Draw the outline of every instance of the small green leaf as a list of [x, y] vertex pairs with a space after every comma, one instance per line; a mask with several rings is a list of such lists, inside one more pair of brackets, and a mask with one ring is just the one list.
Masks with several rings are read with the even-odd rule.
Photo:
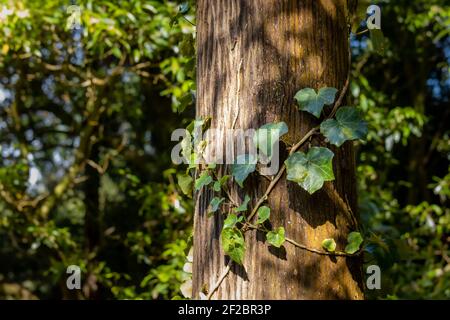
[[250, 197], [247, 195], [246, 195], [242, 204], [238, 207], [234, 209], [234, 212], [242, 212], [247, 211], [248, 204], [250, 200]]
[[220, 185], [222, 186], [229, 180], [230, 176], [229, 175], [226, 175], [222, 176], [219, 180]]
[[208, 215], [209, 214], [211, 214], [217, 211], [222, 203], [225, 199], [226, 198], [222, 198], [214, 197], [211, 201], [209, 205]]
[[224, 224], [223, 228], [234, 228], [236, 224], [242, 221], [243, 220], [243, 216], [237, 217], [237, 215], [232, 213], [227, 216], [228, 217], [224, 220]]
[[232, 174], [235, 179], [236, 182], [242, 187], [243, 187], [243, 183], [248, 176], [250, 174], [256, 170], [256, 157], [253, 155], [247, 154], [245, 155], [241, 155], [237, 156], [236, 163], [231, 166], [231, 170]]
[[257, 222], [258, 224], [262, 224], [263, 223], [270, 218], [270, 212], [271, 212], [270, 208], [266, 206], [263, 206], [259, 208], [257, 212], [258, 217]]
[[197, 153], [194, 152], [190, 154], [189, 161], [188, 169], [196, 169], [199, 163], [198, 158], [199, 160]]
[[334, 155], [332, 151], [326, 148], [320, 147], [312, 147], [306, 155], [302, 152], [297, 152], [291, 155], [285, 162], [287, 170], [287, 179], [296, 182], [304, 189], [311, 194], [322, 188], [325, 181], [331, 181], [335, 179], [333, 171], [332, 162]]
[[180, 175], [182, 174], [178, 175], [177, 174], [178, 184], [185, 195], [190, 195], [192, 191], [193, 185], [193, 178], [189, 175]]
[[269, 244], [275, 247], [280, 248], [283, 244], [285, 240], [285, 229], [282, 227], [280, 227], [274, 231], [271, 231], [267, 233], [266, 237]]
[[221, 233], [222, 247], [224, 251], [232, 260], [241, 265], [242, 265], [244, 257], [245, 251], [245, 241], [242, 233], [240, 230], [233, 228], [224, 228]]
[[192, 160], [191, 159], [191, 155], [193, 150], [192, 143], [192, 137], [189, 131], [187, 129], [185, 132], [185, 135], [181, 142], [181, 146], [182, 150], [181, 153], [184, 158], [188, 161]]
[[256, 132], [254, 139], [254, 143], [257, 148], [265, 155], [270, 159], [272, 158], [272, 148], [274, 144], [279, 140], [281, 136], [285, 135], [289, 131], [287, 126], [283, 121], [278, 123], [272, 123], [266, 124], [259, 128]]
[[336, 243], [334, 239], [326, 239], [322, 241], [322, 246], [326, 251], [330, 252], [334, 252], [336, 248]]
[[362, 118], [360, 112], [356, 108], [352, 107], [340, 107], [336, 113], [336, 119], [330, 119], [323, 122], [320, 127], [321, 133], [333, 144], [339, 147], [346, 141], [349, 140], [363, 139], [367, 134], [367, 124]]
[[352, 232], [348, 235], [347, 240], [347, 245], [345, 248], [345, 252], [349, 254], [353, 254], [357, 252], [360, 248], [361, 245], [363, 241], [363, 239], [360, 233], [358, 232]]
[[300, 110], [309, 112], [319, 119], [324, 106], [333, 104], [337, 91], [337, 89], [329, 87], [325, 87], [320, 89], [318, 93], [312, 88], [306, 88], [298, 91], [295, 97], [299, 105]]
[[220, 192], [221, 188], [220, 182], [216, 181], [215, 183], [214, 181], [213, 187], [214, 191], [219, 192]]
[[215, 163], [212, 163], [208, 164], [207, 168], [212, 170], [216, 169], [216, 165], [217, 166]]
[[223, 175], [219, 180], [215, 182], [213, 187], [214, 191], [219, 192], [221, 189], [226, 183], [230, 177], [229, 175]]
[[204, 171], [200, 176], [195, 182], [195, 190], [197, 191], [201, 189], [201, 188], [210, 184], [213, 180], [212, 178], [207, 171]]

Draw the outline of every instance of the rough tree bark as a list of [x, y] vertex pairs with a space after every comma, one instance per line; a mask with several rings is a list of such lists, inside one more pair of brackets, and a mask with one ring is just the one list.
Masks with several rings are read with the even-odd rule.
[[[294, 144], [319, 122], [296, 108], [293, 98], [298, 89], [309, 87], [318, 89], [326, 85], [342, 89], [348, 73], [348, 8], [346, 0], [197, 0], [198, 84], [197, 117], [212, 116], [212, 128], [232, 128], [236, 116], [236, 128], [257, 128], [268, 122], [285, 121], [289, 128], [287, 143]], [[212, 298], [225, 299], [363, 299], [361, 264], [360, 258], [323, 256], [303, 250], [286, 243], [282, 249], [276, 250], [264, 243], [264, 235], [250, 230], [245, 235], [247, 249], [243, 267], [233, 264], [230, 272]], [[344, 211], [347, 204], [356, 212], [355, 169], [354, 153], [350, 142], [339, 149], [330, 147], [336, 155], [333, 161], [336, 180], [311, 196], [294, 183], [286, 181], [285, 174], [266, 202], [272, 210], [271, 221], [273, 227], [284, 226], [287, 236], [309, 247], [321, 249], [322, 239], [334, 237], [341, 251], [345, 245], [347, 234], [352, 231], [345, 217]], [[208, 218], [206, 210], [212, 197], [211, 192], [203, 191], [195, 197], [193, 295], [198, 298], [200, 291], [210, 288], [222, 273], [228, 261], [220, 247], [220, 233], [224, 219], [218, 215]], [[256, 199], [263, 194], [270, 181], [255, 175], [245, 185], [245, 190], [233, 189], [234, 196], [243, 199], [245, 192]], [[311, 140], [311, 145], [324, 145], [324, 140], [317, 136]], [[281, 162], [286, 158], [286, 148], [281, 146]]]

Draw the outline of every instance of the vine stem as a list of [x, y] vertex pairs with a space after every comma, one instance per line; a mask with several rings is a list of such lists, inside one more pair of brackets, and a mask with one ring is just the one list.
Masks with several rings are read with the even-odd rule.
[[206, 300], [211, 300], [212, 296], [217, 290], [230, 271], [232, 263], [232, 259], [231, 261], [230, 259], [225, 269], [222, 273], [218, 280], [210, 290], [206, 298]]
[[[310, 252], [315, 253], [320, 255], [335, 256], [353, 257], [359, 254], [351, 254], [344, 252], [341, 251], [329, 252], [313, 248], [311, 248], [305, 245], [299, 243], [294, 240], [287, 237], [285, 237], [285, 241], [299, 248]], [[267, 229], [263, 229], [257, 226], [250, 224], [249, 223], [249, 228], [262, 231], [267, 232]]]
[[[232, 203], [233, 205], [238, 206], [239, 206], [238, 202], [234, 200], [234, 199], [231, 195], [231, 194], [228, 189], [228, 187], [226, 187], [222, 190], [224, 190], [227, 196]], [[218, 179], [219, 181], [219, 178], [217, 174], [213, 171], [213, 174], [217, 181]]]
[[[284, 163], [283, 165], [276, 176], [271, 182], [265, 192], [263, 196], [257, 202], [248, 218], [248, 222], [249, 221], [254, 217], [257, 212], [259, 208], [267, 199], [269, 195], [283, 175], [286, 169], [286, 167]], [[299, 142], [292, 147], [289, 153], [289, 155], [291, 155], [297, 151], [308, 139], [316, 133], [319, 127], [315, 127], [309, 131]]]
[[304, 250], [321, 255], [334, 256], [338, 256], [353, 257], [357, 255], [358, 254], [351, 254], [344, 252], [339, 251], [331, 252], [322, 251], [317, 249], [307, 247], [307, 246], [300, 244], [295, 241], [291, 239], [286, 237], [285, 240], [286, 242], [290, 243], [295, 246]]

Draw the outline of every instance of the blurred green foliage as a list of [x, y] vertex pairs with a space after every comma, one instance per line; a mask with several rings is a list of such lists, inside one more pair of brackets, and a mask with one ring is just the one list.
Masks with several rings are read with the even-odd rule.
[[[382, 29], [387, 42], [384, 55], [375, 55], [370, 50], [370, 39], [364, 34], [352, 38], [353, 62], [352, 102], [362, 109], [369, 124], [368, 141], [359, 146], [358, 165], [360, 208], [368, 241], [365, 258], [368, 265], [379, 264], [382, 272], [382, 290], [366, 291], [368, 298], [407, 299], [450, 299], [450, 248], [449, 170], [450, 150], [449, 140], [450, 54], [450, 4], [445, 1], [387, 1], [376, 1], [382, 10]], [[368, 0], [359, 4], [368, 7]]]
[[[87, 299], [106, 298], [149, 299], [171, 298], [178, 292], [180, 283], [188, 276], [182, 269], [189, 246], [192, 221], [192, 203], [183, 198], [175, 183], [177, 171], [170, 168], [171, 132], [193, 116], [192, 106], [184, 115], [179, 109], [192, 104], [193, 78], [194, 55], [185, 39], [193, 39], [194, 26], [185, 19], [174, 19], [180, 11], [177, 1], [78, 1], [71, 3], [80, 7], [80, 29], [72, 28], [67, 22], [70, 15], [68, 1], [2, 1], [0, 5], [0, 114], [1, 160], [0, 177], [0, 297], [73, 298]], [[83, 272], [83, 289], [75, 294], [65, 289], [66, 269], [70, 264], [79, 265]], [[194, 20], [192, 13], [186, 12], [187, 17]], [[189, 55], [180, 54], [183, 48]]]
[[[155, 299], [172, 298], [180, 295], [180, 285], [191, 276], [182, 270], [191, 244], [193, 203], [176, 184], [181, 173], [172, 167], [170, 156], [172, 130], [186, 126], [194, 118], [195, 80], [195, 16], [193, 2], [154, 0], [106, 1], [0, 0], [0, 215], [0, 298]], [[382, 56], [373, 51], [369, 34], [363, 33], [351, 38], [353, 58], [350, 102], [360, 108], [369, 124], [369, 134], [366, 142], [357, 144], [360, 210], [364, 225], [366, 264], [379, 264], [382, 271], [382, 291], [367, 291], [367, 297], [378, 299], [425, 298], [450, 298], [450, 166], [449, 120], [450, 6], [443, 0], [385, 0], [376, 2], [382, 7], [382, 28], [386, 41]], [[66, 290], [66, 267], [73, 263], [83, 270], [83, 289], [75, 292]], [[81, 6], [81, 29], [73, 29], [67, 25], [69, 4]], [[369, 5], [369, 1], [360, 1], [361, 13]]]

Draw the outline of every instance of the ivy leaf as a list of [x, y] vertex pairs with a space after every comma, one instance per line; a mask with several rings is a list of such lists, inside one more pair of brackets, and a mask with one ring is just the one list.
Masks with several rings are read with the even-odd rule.
[[308, 112], [319, 118], [322, 111], [324, 105], [331, 105], [335, 101], [335, 97], [338, 90], [334, 88], [329, 87], [325, 87], [320, 89], [318, 93], [312, 88], [306, 88], [298, 91], [294, 98], [296, 99], [299, 105], [300, 110]]
[[216, 169], [217, 165], [216, 163], [212, 163], [208, 164], [207, 168], [211, 170], [212, 170]]
[[352, 232], [348, 235], [347, 240], [348, 244], [347, 245], [345, 248], [345, 252], [349, 254], [353, 254], [357, 252], [360, 248], [361, 245], [363, 241], [363, 239], [360, 233], [358, 232]]
[[219, 180], [220, 185], [222, 186], [229, 180], [230, 176], [229, 175], [226, 175], [222, 176]]
[[278, 123], [272, 123], [266, 124], [262, 126], [257, 130], [253, 140], [256, 147], [265, 155], [270, 159], [272, 158], [272, 148], [275, 142], [279, 140], [281, 136], [285, 135], [288, 131], [287, 125], [283, 121]]
[[189, 161], [188, 170], [191, 169], [196, 169], [199, 163], [198, 158], [199, 160], [197, 153], [193, 152], [193, 154], [192, 152], [189, 158]]
[[242, 187], [243, 187], [243, 183], [248, 176], [250, 174], [256, 170], [256, 157], [253, 155], [247, 154], [245, 155], [241, 155], [237, 156], [236, 163], [231, 166], [231, 170], [232, 174], [235, 179], [236, 182]]
[[285, 230], [283, 227], [279, 227], [276, 231], [271, 231], [267, 233], [266, 237], [269, 244], [275, 247], [280, 248], [283, 244], [285, 240]]
[[180, 175], [182, 174], [178, 175], [177, 174], [178, 184], [185, 195], [190, 195], [192, 191], [193, 187], [193, 178], [189, 175]]
[[246, 195], [242, 204], [238, 207], [233, 210], [236, 212], [242, 212], [247, 211], [248, 204], [250, 200], [250, 197], [247, 195]]
[[302, 152], [297, 152], [291, 155], [285, 162], [287, 170], [287, 179], [296, 182], [304, 189], [311, 194], [322, 188], [325, 181], [331, 181], [335, 179], [333, 171], [332, 162], [334, 155], [332, 151], [326, 148], [320, 147], [312, 147], [306, 155]]
[[200, 176], [195, 182], [195, 190], [197, 191], [201, 189], [201, 188], [210, 184], [213, 180], [212, 178], [207, 171], [204, 171]]
[[217, 180], [215, 183], [214, 181], [213, 187], [214, 191], [219, 192], [220, 192], [221, 188], [221, 186], [219, 182]]
[[236, 214], [229, 214], [225, 220], [224, 221], [224, 225], [223, 227], [224, 229], [229, 228], [233, 228], [235, 227], [237, 223], [241, 222], [243, 219], [243, 217], [242, 216], [238, 218]]
[[333, 144], [339, 147], [346, 141], [349, 140], [363, 139], [367, 134], [367, 124], [362, 118], [360, 112], [356, 108], [352, 107], [340, 107], [336, 113], [336, 119], [330, 119], [323, 122], [320, 127], [321, 133]]
[[211, 201], [209, 205], [208, 215], [209, 214], [211, 214], [217, 211], [219, 208], [221, 204], [225, 199], [226, 198], [222, 198], [214, 197]]
[[207, 130], [207, 129], [210, 125], [210, 120], [212, 119], [208, 118], [203, 119], [199, 118], [201, 119], [196, 119], [192, 121], [191, 122], [186, 128], [186, 129], [192, 138], [191, 137], [192, 143], [192, 145], [195, 146], [199, 144], [203, 135], [203, 132]]
[[326, 239], [322, 241], [322, 246], [326, 251], [330, 252], [334, 252], [336, 248], [336, 243], [334, 239]]
[[181, 149], [182, 147], [181, 155], [188, 161], [190, 160], [192, 151], [193, 151], [192, 142], [192, 137], [188, 130], [185, 131], [186, 134], [182, 140], [181, 143]]
[[270, 208], [266, 206], [263, 206], [259, 208], [257, 212], [258, 216], [257, 223], [260, 224], [264, 223], [264, 222], [270, 218], [270, 212], [271, 212]]
[[222, 248], [227, 255], [235, 262], [242, 265], [244, 257], [245, 251], [245, 241], [242, 233], [240, 230], [233, 228], [224, 228], [221, 233]]
[[230, 177], [229, 175], [223, 175], [219, 180], [215, 182], [213, 187], [216, 192], [219, 192], [224, 184], [225, 185], [226, 181], [227, 182]]

